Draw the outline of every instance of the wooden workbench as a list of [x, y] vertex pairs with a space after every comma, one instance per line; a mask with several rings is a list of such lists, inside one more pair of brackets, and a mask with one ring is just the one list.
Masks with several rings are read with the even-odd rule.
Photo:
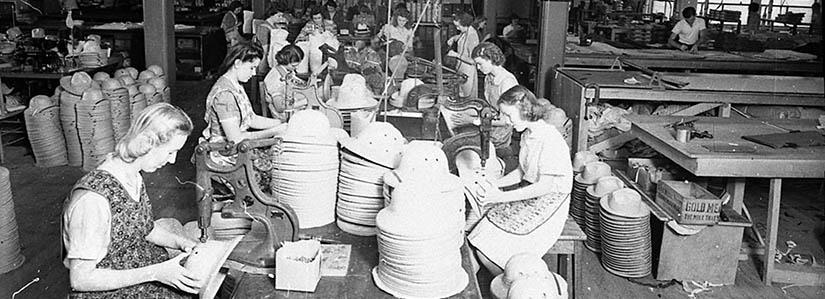
[[[382, 291], [375, 285], [371, 273], [372, 268], [378, 264], [377, 237], [361, 237], [342, 232], [334, 223], [318, 228], [302, 230], [302, 233], [337, 241], [343, 244], [352, 244], [352, 248], [348, 273], [347, 277], [322, 277], [314, 293], [274, 290], [274, 280], [264, 275], [254, 275], [231, 271], [228, 276], [219, 294], [221, 298], [365, 298], [393, 298], [389, 294]], [[473, 270], [472, 262], [473, 256], [467, 242], [461, 247], [462, 259], [462, 265], [468, 275], [469, 282], [462, 292], [449, 298], [481, 298], [481, 294], [476, 276]], [[232, 293], [226, 296], [220, 294]]]
[[[781, 196], [781, 184], [783, 178], [825, 178], [825, 146], [775, 149], [742, 139], [742, 136], [762, 134], [783, 133], [783, 130], [770, 126], [754, 119], [740, 119], [701, 117], [695, 123], [696, 130], [707, 131], [713, 135], [713, 139], [694, 139], [685, 144], [675, 140], [671, 129], [665, 126], [683, 118], [669, 117], [632, 115], [627, 117], [632, 123], [631, 134], [647, 144], [660, 153], [693, 174], [700, 177], [729, 177], [728, 190], [732, 197], [732, 205], [735, 211], [741, 211], [745, 187], [745, 177], [770, 178], [767, 230], [767, 242], [764, 255], [763, 280], [768, 286], [772, 282], [792, 283], [802, 275], [790, 270], [789, 266], [774, 263], [776, 248]], [[816, 120], [767, 120], [770, 124], [791, 130], [815, 130]], [[722, 153], [709, 150], [715, 146], [733, 144], [756, 149], [754, 153]], [[825, 273], [808, 273], [816, 280], [825, 281]]]

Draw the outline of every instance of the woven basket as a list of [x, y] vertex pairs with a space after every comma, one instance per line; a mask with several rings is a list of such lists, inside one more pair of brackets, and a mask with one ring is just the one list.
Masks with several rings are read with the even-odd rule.
[[68, 164], [67, 152], [65, 138], [62, 131], [59, 112], [59, 106], [54, 105], [47, 107], [38, 107], [30, 106], [24, 113], [26, 128], [28, 136], [36, 162], [36, 166], [41, 167], [50, 167], [66, 165]]
[[104, 98], [110, 102], [111, 110], [112, 125], [114, 132], [114, 140], [117, 141], [127, 133], [131, 123], [131, 105], [128, 90], [124, 88], [120, 88], [113, 90], [103, 90]]
[[60, 97], [60, 107], [59, 111], [62, 128], [67, 150], [68, 166], [81, 166], [83, 162], [83, 153], [81, 147], [80, 137], [77, 128], [77, 116], [76, 105], [81, 100], [79, 96], [74, 95], [63, 90]]
[[8, 170], [0, 165], [0, 274], [4, 274], [20, 267], [24, 263], [25, 258], [21, 253], [21, 249], [12, 193], [10, 180], [9, 179], [10, 175]]

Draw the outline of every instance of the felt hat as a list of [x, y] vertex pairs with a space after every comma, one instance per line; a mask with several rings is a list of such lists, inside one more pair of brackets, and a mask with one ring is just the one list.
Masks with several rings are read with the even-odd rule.
[[163, 90], [167, 87], [167, 83], [164, 79], [157, 77], [156, 77], [149, 79], [148, 82], [146, 82], [152, 85], [158, 90]]
[[158, 75], [149, 70], [145, 70], [141, 72], [140, 71], [138, 78], [139, 81], [143, 81], [145, 82], [152, 78], [158, 77], [156, 76]]
[[133, 85], [126, 85], [127, 90], [130, 97], [133, 97], [139, 94], [142, 94], [138, 88], [139, 87], [135, 84], [131, 84]]
[[81, 52], [84, 53], [98, 53], [102, 51], [99, 41], [92, 40], [88, 40], [84, 42], [83, 41]]
[[266, 19], [266, 21], [273, 25], [286, 24], [288, 24], [288, 21], [284, 14], [280, 12], [278, 12]]
[[342, 140], [342, 146], [348, 150], [374, 163], [390, 168], [395, 168], [398, 166], [406, 141], [399, 130], [390, 123], [382, 122], [372, 122], [365, 127], [361, 132], [353, 138]]
[[366, 84], [366, 80], [361, 74], [346, 74], [343, 80], [337, 97], [330, 100], [327, 104], [338, 109], [359, 109], [376, 107], [378, 103], [375, 99], [373, 94]]
[[86, 39], [87, 43], [88, 41], [92, 41], [98, 44], [99, 45], [101, 41], [101, 36], [96, 34], [90, 34], [88, 35], [87, 35]]
[[512, 256], [505, 265], [504, 272], [495, 277], [491, 283], [490, 288], [493, 295], [497, 298], [506, 298], [512, 283], [518, 280], [533, 277], [542, 278], [549, 277], [551, 274], [546, 264], [541, 258], [541, 256], [532, 253], [524, 252]]
[[82, 95], [84, 91], [92, 86], [93, 79], [85, 72], [79, 71], [70, 76], [65, 76], [60, 79], [60, 86], [66, 91], [75, 95]]
[[227, 259], [237, 244], [243, 237], [237, 236], [227, 240], [210, 240], [204, 243], [199, 243], [192, 251], [187, 258], [184, 267], [196, 276], [200, 281], [204, 282], [204, 286], [199, 292], [202, 298], [213, 298], [218, 290], [219, 283], [215, 283], [219, 270]]
[[409, 91], [404, 101], [403, 107], [413, 110], [425, 109], [433, 106], [437, 101], [438, 93], [435, 85], [431, 84], [422, 84], [414, 87]]
[[86, 101], [97, 102], [104, 99], [104, 97], [100, 89], [88, 89], [83, 93], [81, 101]]
[[128, 67], [124, 69], [129, 73], [129, 74], [132, 79], [137, 80], [138, 78], [139, 72], [136, 68], [132, 67]]
[[119, 78], [125, 76], [132, 78], [128, 70], [124, 68], [120, 68], [122, 69], [119, 69], [114, 72], [114, 76], [115, 78]]
[[574, 172], [582, 172], [583, 168], [587, 163], [599, 161], [599, 157], [594, 153], [590, 151], [580, 151], [575, 154], [573, 160], [572, 164]]
[[149, 84], [140, 84], [138, 88], [139, 88], [139, 91], [144, 94], [151, 95], [155, 94], [157, 91], [157, 90], [153, 85]]
[[164, 72], [162, 68], [160, 66], [156, 65], [151, 65], [147, 67], [147, 70], [152, 72], [158, 77], [163, 76]]
[[632, 189], [628, 188], [623, 188], [610, 193], [607, 196], [601, 199], [600, 204], [602, 209], [611, 214], [631, 218], [638, 218], [646, 216], [650, 211], [649, 207], [642, 201], [639, 193]]
[[283, 137], [286, 140], [305, 140], [307, 139], [320, 141], [323, 144], [331, 143], [336, 145], [337, 141], [331, 133], [329, 120], [325, 114], [319, 111], [306, 109], [308, 110], [300, 110], [291, 116], [284, 134]]
[[98, 72], [94, 74], [93, 79], [93, 80], [98, 81], [102, 81], [106, 80], [110, 78], [110, 76], [108, 73], [104, 72]]
[[602, 177], [611, 175], [611, 167], [607, 164], [603, 162], [590, 162], [584, 166], [584, 170], [580, 173], [576, 175], [575, 180], [580, 183], [588, 185], [595, 184], [598, 179]]
[[118, 80], [120, 80], [123, 86], [128, 86], [135, 85], [136, 81], [129, 75], [128, 76], [128, 71], [127, 74], [124, 76], [118, 77]]
[[102, 89], [107, 90], [113, 90], [124, 87], [123, 86], [123, 84], [120, 80], [112, 78], [109, 78], [102, 81], [101, 85]]
[[558, 274], [550, 272], [550, 277], [531, 277], [518, 280], [513, 282], [510, 287], [507, 296], [508, 299], [531, 299], [535, 298], [552, 299], [567, 299], [569, 295], [567, 289], [568, 287], [566, 281]]
[[624, 183], [617, 177], [611, 175], [607, 176], [604, 176], [598, 179], [595, 185], [588, 186], [586, 190], [589, 194], [595, 197], [600, 198], [614, 191], [619, 189], [624, 188]]
[[416, 78], [409, 78], [405, 79], [401, 82], [399, 90], [392, 94], [390, 104], [395, 107], [402, 108], [405, 100], [406, 100], [407, 96], [411, 90], [415, 87], [419, 85], [423, 85], [425, 83], [421, 80]]
[[38, 111], [44, 108], [49, 107], [55, 105], [54, 101], [49, 97], [45, 95], [39, 95], [32, 97], [30, 100], [29, 107], [35, 111]]

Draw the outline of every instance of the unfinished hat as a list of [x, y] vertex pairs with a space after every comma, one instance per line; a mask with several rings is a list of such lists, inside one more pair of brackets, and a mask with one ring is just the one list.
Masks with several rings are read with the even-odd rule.
[[51, 98], [45, 95], [38, 95], [31, 98], [30, 101], [29, 107], [34, 111], [38, 111], [51, 106], [55, 105]]
[[590, 162], [584, 166], [584, 170], [580, 173], [576, 175], [575, 180], [580, 183], [588, 185], [595, 184], [598, 179], [604, 176], [611, 175], [611, 167], [607, 164], [603, 162]]
[[600, 198], [614, 191], [619, 189], [624, 188], [624, 183], [618, 177], [612, 176], [605, 176], [598, 179], [595, 185], [588, 186], [586, 191], [591, 195], [597, 198]]
[[128, 67], [124, 69], [129, 73], [129, 74], [132, 79], [137, 80], [138, 78], [139, 72], [136, 68], [132, 67]]
[[550, 272], [550, 277], [533, 277], [517, 280], [512, 283], [507, 294], [507, 299], [532, 299], [536, 298], [549, 299], [567, 299], [569, 295], [567, 289], [568, 287], [566, 281], [558, 274]]
[[601, 208], [613, 215], [631, 218], [639, 218], [648, 215], [650, 211], [648, 206], [642, 201], [639, 193], [632, 189], [628, 188], [623, 188], [610, 193], [600, 201]]
[[132, 78], [129, 72], [129, 71], [124, 68], [120, 68], [122, 69], [119, 69], [114, 72], [114, 76], [115, 78], [119, 78], [125, 76]]
[[123, 86], [130, 86], [135, 85], [136, 81], [129, 75], [128, 76], [128, 71], [127, 74], [124, 76], [118, 77], [118, 81], [119, 79], [121, 81]]
[[124, 87], [121, 81], [117, 79], [113, 78], [109, 78], [104, 80], [101, 84], [101, 88], [105, 90], [113, 90]]
[[428, 141], [423, 141], [418, 140], [409, 142], [405, 147], [398, 165], [395, 171], [403, 182], [412, 179], [429, 178], [434, 179], [441, 178], [449, 174], [448, 160], [439, 143]]
[[147, 70], [152, 72], [158, 77], [160, 77], [164, 75], [164, 71], [163, 70], [160, 66], [156, 65], [151, 65], [147, 67]]
[[110, 76], [108, 73], [104, 72], [98, 72], [94, 74], [93, 79], [93, 80], [98, 81], [103, 81], [110, 78]]
[[202, 298], [214, 298], [219, 289], [220, 283], [215, 283], [219, 270], [242, 238], [241, 236], [237, 236], [227, 240], [209, 240], [204, 243], [199, 243], [192, 251], [185, 262], [184, 267], [196, 276], [198, 280], [204, 282], [204, 286], [199, 292]]
[[332, 99], [327, 103], [331, 106], [340, 109], [358, 109], [369, 108], [377, 106], [378, 102], [376, 101], [372, 92], [366, 84], [366, 80], [361, 74], [347, 74], [343, 79], [337, 98]]
[[423, 81], [417, 78], [409, 78], [405, 79], [401, 82], [399, 90], [392, 94], [390, 104], [395, 107], [400, 108], [404, 107], [404, 101], [406, 100], [407, 96], [411, 90], [415, 87], [419, 85], [423, 85], [424, 83]]
[[157, 90], [153, 85], [149, 84], [140, 84], [139, 87], [139, 91], [144, 94], [148, 95], [152, 95], [156, 93], [158, 91]]
[[141, 72], [140, 71], [138, 78], [139, 81], [143, 81], [145, 82], [152, 78], [158, 77], [156, 76], [158, 75], [149, 70], [145, 70]]
[[96, 102], [101, 100], [104, 98], [102, 93], [101, 90], [97, 89], [88, 89], [83, 93], [82, 97], [82, 101], [87, 101]]
[[546, 264], [539, 255], [527, 252], [523, 252], [512, 256], [505, 265], [504, 272], [495, 277], [491, 283], [491, 291], [496, 298], [506, 298], [509, 290], [513, 282], [519, 280], [532, 277], [538, 277], [540, 278], [549, 277], [551, 274]]
[[0, 93], [4, 94], [2, 95], [7, 95], [11, 94], [14, 90], [15, 89], [10, 87], [4, 83], [3, 83], [1, 84], [0, 85]]
[[598, 156], [594, 153], [590, 151], [580, 151], [575, 154], [572, 165], [574, 172], [582, 172], [583, 168], [587, 163], [599, 161]]
[[284, 134], [284, 138], [317, 137], [326, 137], [331, 136], [330, 131], [330, 126], [328, 118], [323, 113], [316, 110], [300, 110], [291, 116]]
[[7, 38], [10, 40], [14, 40], [23, 35], [22, 31], [19, 27], [15, 26], [8, 29], [6, 31]]
[[66, 91], [75, 95], [82, 95], [85, 90], [89, 88], [92, 84], [93, 80], [86, 72], [77, 72], [70, 76], [65, 76], [60, 79], [60, 86]]
[[391, 124], [386, 122], [372, 122], [365, 127], [358, 135], [353, 138], [346, 139], [341, 142], [343, 147], [356, 154], [370, 161], [388, 168], [395, 168], [398, 166], [406, 141], [399, 130]]
[[287, 19], [283, 13], [279, 12], [274, 14], [265, 20], [268, 22], [273, 25], [283, 24], [287, 24], [288, 20]]
[[148, 80], [148, 83], [155, 87], [158, 90], [163, 90], [167, 87], [167, 83], [164, 79], [157, 77], [155, 77]]

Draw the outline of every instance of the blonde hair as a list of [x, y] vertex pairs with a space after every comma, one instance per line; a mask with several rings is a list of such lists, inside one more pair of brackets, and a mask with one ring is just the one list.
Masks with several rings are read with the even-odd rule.
[[173, 136], [187, 136], [193, 131], [193, 124], [190, 118], [179, 108], [166, 103], [159, 103], [146, 107], [132, 122], [131, 126], [126, 135], [117, 142], [115, 149], [114, 155], [127, 163], [132, 163], [136, 159], [147, 154], [151, 149], [169, 142]]

